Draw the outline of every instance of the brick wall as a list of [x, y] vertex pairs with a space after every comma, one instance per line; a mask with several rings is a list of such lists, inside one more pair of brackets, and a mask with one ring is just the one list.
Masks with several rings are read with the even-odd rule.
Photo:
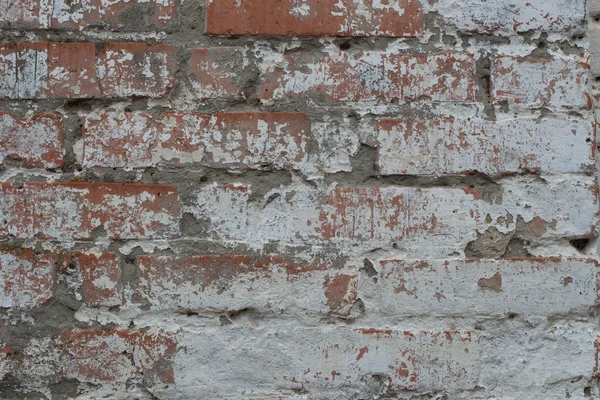
[[226, 399], [235, 400], [404, 399], [598, 399], [600, 332], [597, 311], [600, 283], [595, 103], [600, 97], [600, 1], [577, 0], [0, 0], [0, 399]]

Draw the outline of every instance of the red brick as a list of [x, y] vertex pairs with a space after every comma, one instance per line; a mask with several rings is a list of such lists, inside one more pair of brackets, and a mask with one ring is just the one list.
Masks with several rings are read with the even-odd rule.
[[207, 10], [207, 34], [260, 35], [297, 35], [320, 36], [378, 36], [407, 37], [419, 35], [423, 29], [423, 15], [420, 2], [416, 0], [402, 0], [387, 2], [379, 2], [377, 7], [373, 1], [359, 0], [309, 0], [300, 2], [269, 0], [209, 0]]
[[20, 252], [4, 252], [0, 253], [0, 308], [33, 308], [41, 305], [47, 301], [52, 297], [55, 278], [55, 263], [56, 259], [55, 255], [45, 254], [37, 255], [31, 251], [22, 251]]
[[500, 56], [494, 59], [491, 68], [491, 100], [495, 104], [506, 102], [528, 106], [545, 106], [579, 108], [589, 108], [593, 104], [587, 89], [589, 69], [588, 59], [531, 59], [522, 57]]
[[21, 161], [27, 166], [43, 168], [60, 168], [63, 164], [63, 135], [62, 120], [60, 116], [49, 114], [36, 114], [24, 120], [18, 119], [7, 113], [0, 113], [0, 130], [1, 134], [0, 145], [0, 163], [7, 159], [13, 159]]
[[154, 166], [169, 160], [179, 166], [185, 164], [198, 164], [216, 168], [239, 169], [298, 169], [307, 159], [306, 149], [308, 144], [308, 124], [305, 114], [285, 113], [219, 113], [211, 115], [192, 113], [170, 113], [157, 116], [143, 113], [122, 113], [90, 114], [85, 117], [84, 128], [83, 167], [123, 167], [136, 168]]
[[72, 263], [80, 272], [82, 279], [81, 287], [84, 301], [88, 306], [95, 307], [101, 306], [106, 307], [117, 306], [121, 304], [120, 275], [121, 277], [121, 263], [119, 257], [112, 253], [93, 253], [75, 252], [68, 255], [65, 261], [67, 263]]
[[188, 68], [190, 72], [190, 81], [193, 92], [198, 99], [202, 100], [222, 98], [231, 99], [239, 99], [247, 97], [243, 90], [244, 82], [243, 75], [240, 70], [248, 61], [244, 48], [238, 47], [228, 47], [224, 48], [212, 48], [192, 49], [190, 59], [188, 62]]
[[48, 43], [48, 92], [46, 97], [69, 98], [95, 98], [104, 97], [98, 85], [98, 80], [96, 74], [96, 49], [94, 45], [87, 43]]
[[378, 123], [378, 164], [382, 174], [426, 175], [472, 173], [477, 172], [494, 175], [527, 172], [584, 173], [595, 167], [595, 131], [593, 122], [584, 120], [546, 117], [542, 120], [531, 118], [502, 118], [498, 116], [498, 121], [486, 121], [477, 119], [433, 120], [383, 120]]
[[277, 257], [269, 257], [263, 260], [254, 261], [247, 255], [227, 255], [187, 257], [158, 256], [139, 256], [137, 295], [154, 309], [182, 309], [224, 311], [251, 308], [263, 312], [284, 311], [295, 309], [326, 313], [331, 312], [346, 314], [357, 297], [358, 277], [334, 270], [328, 270], [325, 264], [308, 265], [291, 263]]
[[98, 384], [105, 382], [125, 382], [131, 379], [135, 380], [142, 378], [153, 382], [166, 384], [174, 382], [173, 371], [173, 364], [177, 344], [175, 339], [171, 334], [115, 330], [111, 331], [89, 330], [68, 330], [61, 333], [57, 344], [62, 350], [62, 356], [63, 376], [68, 379], [76, 379], [82, 382]]
[[136, 185], [81, 183], [25, 183], [22, 188], [8, 183], [1, 183], [0, 188], [0, 212], [1, 218], [0, 236], [13, 235], [18, 238], [32, 238], [36, 236], [51, 239], [89, 239], [95, 229], [102, 228], [110, 238], [133, 239], [139, 238], [166, 237], [177, 234], [180, 205], [177, 190], [171, 186], [153, 185]]
[[95, 45], [87, 43], [32, 43], [25, 42], [15, 45], [0, 45], [0, 98], [22, 99], [69, 98], [90, 98], [139, 97], [158, 97], [164, 94], [178, 82], [174, 76], [176, 68], [175, 53], [177, 48], [159, 45], [154, 47], [141, 43], [110, 43], [97, 57]]
[[397, 99], [404, 101], [413, 101], [425, 98], [435, 101], [471, 101], [475, 99], [475, 62], [472, 55], [463, 53], [441, 53], [429, 55], [397, 55], [380, 52], [352, 53], [340, 52], [327, 55], [309, 52], [294, 52], [285, 55], [286, 66], [272, 66], [263, 76], [258, 95], [262, 100], [275, 100], [299, 97], [324, 95], [331, 100], [342, 101], [381, 100], [388, 102]]
[[152, 46], [142, 43], [109, 43], [98, 56], [98, 71], [103, 97], [160, 97], [165, 94], [177, 84], [177, 80], [174, 75], [177, 69], [177, 62], [175, 56], [178, 49], [172, 46], [160, 45]]
[[134, 30], [147, 30], [155, 26], [165, 26], [177, 16], [177, 9], [179, 2], [175, 0], [162, 1], [152, 0], [118, 0], [108, 2], [104, 0], [68, 1], [19, 0], [14, 2], [6, 1], [0, 3], [0, 26], [24, 26], [39, 29], [49, 29], [82, 30], [91, 25], [96, 25], [108, 26], [114, 30], [117, 30], [124, 26], [128, 31], [128, 27], [122, 18], [127, 13], [135, 13], [142, 14], [150, 21], [144, 22], [143, 26], [135, 25]]
[[438, 225], [437, 218], [433, 210], [426, 211], [431, 199], [425, 198], [420, 199], [414, 198], [411, 193], [377, 188], [336, 188], [330, 192], [326, 199], [326, 210], [321, 211], [319, 218], [319, 224], [314, 230], [327, 240], [336, 239], [375, 240], [384, 240], [388, 239], [397, 240], [415, 235], [434, 234], [445, 229], [442, 224]]
[[50, 43], [42, 42], [36, 43], [25, 42], [15, 45], [0, 45], [0, 97], [16, 99], [57, 98], [93, 98], [101, 96], [96, 75], [94, 59], [95, 47], [87, 43]]

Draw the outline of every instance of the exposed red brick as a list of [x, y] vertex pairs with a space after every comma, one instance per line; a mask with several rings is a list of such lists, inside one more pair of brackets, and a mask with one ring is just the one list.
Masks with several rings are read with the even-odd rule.
[[107, 98], [136, 96], [141, 97], [159, 97], [176, 85], [177, 81], [174, 76], [177, 66], [175, 55], [177, 48], [163, 45], [151, 46], [141, 43], [110, 43], [96, 57], [96, 47], [88, 43], [33, 43], [23, 42], [16, 45], [0, 45], [0, 97], [15, 99], [73, 98]]
[[68, 330], [61, 333], [58, 344], [63, 351], [62, 357], [63, 375], [69, 379], [76, 379], [82, 382], [96, 383], [109, 382], [125, 382], [130, 379], [142, 379], [157, 383], [174, 383], [173, 364], [176, 351], [176, 340], [172, 335], [163, 333], [151, 333], [132, 331]]
[[396, 99], [404, 101], [413, 101], [425, 98], [435, 101], [471, 101], [475, 99], [475, 62], [472, 55], [464, 53], [442, 53], [427, 55], [398, 55], [381, 52], [370, 52], [358, 53], [340, 52], [327, 55], [310, 52], [294, 52], [285, 55], [286, 64], [282, 67], [276, 65], [271, 67], [263, 77], [258, 92], [259, 99], [268, 100], [277, 100], [292, 97], [317, 96], [323, 95], [331, 100], [342, 101], [381, 100], [389, 102]]
[[528, 106], [548, 106], [576, 108], [588, 108], [592, 106], [592, 99], [587, 89], [588, 81], [589, 65], [587, 59], [531, 59], [523, 57], [499, 56], [494, 59], [491, 66], [491, 101], [495, 104], [506, 102]]
[[88, 167], [127, 167], [134, 168], [154, 166], [162, 162], [170, 161], [178, 166], [186, 164], [198, 164], [216, 168], [239, 169], [298, 169], [307, 158], [306, 149], [308, 142], [308, 124], [305, 114], [285, 113], [219, 113], [211, 115], [192, 113], [170, 113], [157, 116], [146, 113], [107, 113], [103, 114], [90, 114], [85, 117], [84, 130], [83, 166]]
[[358, 275], [338, 275], [332, 278], [328, 276], [325, 278], [324, 287], [328, 305], [333, 309], [338, 309], [345, 305], [349, 304], [357, 298], [358, 280]]
[[[94, 45], [87, 43], [48, 43], [48, 93], [46, 97], [69, 98], [95, 98], [104, 97], [98, 85], [98, 79], [96, 75], [96, 49]], [[30, 79], [37, 79], [31, 76]]]
[[19, 252], [4, 252], [0, 253], [0, 308], [33, 308], [41, 305], [47, 301], [52, 297], [55, 278], [55, 267], [56, 255], [44, 254], [38, 255], [31, 251], [21, 251]]
[[[434, 213], [429, 214], [425, 211], [430, 199], [413, 199], [410, 193], [397, 192], [384, 190], [380, 188], [337, 188], [332, 190], [326, 200], [328, 208], [322, 211], [319, 218], [320, 226], [315, 230], [321, 234], [323, 239], [387, 240], [386, 239], [396, 240], [414, 235], [421, 235], [427, 232], [433, 235], [436, 230], [441, 228]], [[422, 214], [412, 208], [422, 209]]]
[[390, 2], [380, 2], [380, 7], [367, 0], [311, 0], [300, 2], [269, 0], [209, 0], [207, 10], [207, 34], [296, 35], [329, 36], [390, 36], [394, 37], [415, 36], [423, 31], [423, 16], [420, 2], [416, 0], [401, 0]]
[[179, 204], [179, 197], [176, 189], [170, 186], [154, 185], [138, 185], [79, 183], [25, 183], [22, 188], [8, 183], [1, 183], [0, 188], [0, 210], [4, 216], [0, 228], [0, 236], [13, 235], [18, 238], [32, 238], [36, 236], [51, 239], [89, 239], [95, 229], [102, 228], [110, 238], [132, 239], [137, 238], [166, 237], [178, 234]]
[[63, 164], [63, 135], [62, 120], [60, 116], [51, 114], [35, 114], [29, 118], [22, 120], [16, 118], [7, 113], [0, 113], [0, 163], [9, 158], [21, 161], [27, 166], [43, 168], [60, 168]]
[[50, 2], [42, 0], [19, 0], [14, 2], [8, 1], [0, 2], [0, 26], [24, 26], [39, 29], [47, 29], [82, 30], [91, 25], [99, 25], [108, 26], [115, 30], [122, 28], [130, 30], [123, 17], [134, 13], [143, 14], [149, 20], [141, 26], [138, 24], [132, 28], [136, 30], [149, 30], [153, 25], [164, 26], [177, 17], [178, 0], [159, 1], [155, 0], [118, 0], [114, 1], [98, 0], [76, 1], [56, 1]]
[[104, 97], [127, 97], [131, 96], [146, 97], [160, 97], [177, 84], [177, 80], [174, 75], [177, 69], [177, 62], [175, 56], [178, 49], [172, 46], [162, 45], [150, 46], [144, 43], [109, 43], [98, 56], [98, 74]]
[[0, 97], [16, 99], [57, 98], [95, 98], [101, 96], [96, 75], [94, 57], [96, 47], [87, 43], [52, 43], [42, 42], [36, 43], [22, 42], [15, 45], [10, 44], [0, 45]]
[[245, 53], [245, 49], [240, 47], [225, 47], [221, 48], [212, 48], [192, 49], [190, 58], [188, 62], [188, 68], [191, 73], [190, 80], [192, 89], [197, 98], [201, 100], [224, 98], [233, 99], [246, 97], [243, 87], [244, 83], [243, 75], [240, 71], [240, 67], [244, 65], [248, 57]]
[[82, 280], [81, 287], [84, 300], [87, 305], [94, 307], [101, 306], [106, 307], [117, 306], [121, 304], [120, 278], [121, 272], [121, 263], [119, 257], [112, 253], [94, 253], [74, 252], [67, 257], [65, 262], [74, 264], [81, 274]]

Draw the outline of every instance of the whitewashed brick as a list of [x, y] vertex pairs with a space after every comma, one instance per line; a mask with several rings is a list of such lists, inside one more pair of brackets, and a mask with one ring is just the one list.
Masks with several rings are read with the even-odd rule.
[[498, 56], [493, 60], [491, 68], [491, 100], [495, 105], [506, 101], [511, 104], [516, 104], [524, 106], [541, 106], [577, 108], [591, 108], [591, 97], [587, 90], [589, 69], [589, 58], [573, 59], [530, 59], [519, 57]]
[[243, 392], [249, 387], [256, 395], [273, 393], [274, 389], [316, 391], [321, 396], [338, 399], [353, 393], [360, 394], [365, 380], [372, 376], [381, 376], [384, 387], [393, 390], [442, 390], [473, 389], [477, 383], [479, 368], [479, 337], [472, 331], [402, 331], [383, 329], [366, 329], [339, 327], [302, 328], [283, 325], [279, 327], [265, 327], [254, 329], [236, 327], [181, 334], [179, 344], [187, 350], [177, 352], [174, 370], [178, 393], [184, 397], [201, 391], [205, 398], [213, 399], [226, 397], [243, 398]]
[[163, 257], [147, 256], [139, 256], [137, 294], [155, 310], [236, 311], [250, 308], [260, 313], [286, 313], [292, 311], [322, 313], [335, 312], [339, 314], [346, 314], [356, 299], [358, 275], [350, 275], [335, 269], [328, 270], [329, 265], [306, 265], [288, 262], [278, 257], [269, 257], [265, 259], [254, 261], [247, 255], [224, 255], [220, 256]]
[[540, 120], [531, 118], [509, 119], [500, 118], [496, 121], [472, 120], [459, 119], [453, 120], [413, 120], [407, 121], [383, 120], [378, 123], [378, 163], [381, 173], [385, 175], [399, 174], [418, 175], [460, 174], [477, 172], [493, 175], [498, 175], [525, 172], [560, 173], [585, 173], [595, 168], [595, 129], [592, 121], [580, 119], [558, 118], [547, 118]]
[[[463, 252], [467, 243], [477, 238], [477, 233], [493, 227], [504, 233], [514, 231], [520, 216], [522, 222], [533, 222], [539, 238], [581, 237], [592, 234], [598, 213], [597, 190], [593, 177], [569, 175], [548, 175], [543, 180], [533, 177], [505, 178], [495, 198], [484, 198], [483, 192], [470, 188], [418, 188], [412, 187], [336, 188], [324, 193], [301, 184], [270, 191], [261, 202], [248, 203], [250, 187], [236, 185], [224, 188], [213, 184], [199, 192], [194, 203], [186, 208], [194, 217], [210, 221], [209, 232], [212, 237], [240, 241], [259, 247], [271, 242], [305, 245], [336, 244], [342, 247], [362, 244], [369, 247], [399, 243], [431, 248], [451, 247]], [[424, 239], [428, 240], [426, 247], [421, 244]], [[575, 201], [579, 207], [571, 207]]]
[[539, 0], [439, 0], [433, 7], [443, 18], [445, 22], [453, 24], [460, 30], [509, 34], [514, 32], [519, 33], [535, 30], [548, 31], [554, 32], [581, 29], [585, 18], [585, 0], [559, 0], [555, 1]]
[[533, 259], [471, 260], [383, 260], [379, 263], [376, 284], [368, 279], [361, 280], [359, 296], [371, 312], [388, 316], [415, 315], [428, 316], [499, 315], [510, 313], [530, 315], [587, 314], [596, 306], [598, 297], [597, 286], [600, 282], [600, 267], [594, 259]]

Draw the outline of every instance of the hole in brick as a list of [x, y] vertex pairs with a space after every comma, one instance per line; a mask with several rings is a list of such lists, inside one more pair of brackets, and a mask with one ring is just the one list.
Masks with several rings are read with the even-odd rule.
[[235, 318], [238, 317], [243, 314], [251, 311], [253, 309], [249, 308], [245, 308], [238, 310], [234, 310], [230, 312], [229, 312], [228, 316], [230, 320]]
[[586, 238], [579, 238], [581, 239], [576, 239], [570, 240], [570, 244], [575, 248], [581, 252], [583, 252], [589, 244], [590, 243], [590, 239]]
[[591, 397], [592, 393], [591, 387], [589, 386], [588, 386], [584, 388], [584, 396], [587, 397]]
[[269, 204], [276, 199], [282, 196], [281, 195], [280, 193], [274, 193], [267, 199], [266, 204]]
[[340, 50], [345, 51], [350, 49], [351, 47], [351, 46], [350, 42], [344, 42], [339, 45]]
[[368, 276], [374, 278], [375, 283], [377, 283], [377, 277], [376, 279], [377, 274], [377, 270], [375, 269], [373, 264], [369, 259], [365, 258], [363, 261], [363, 268], [360, 269], [361, 271], [366, 273], [367, 275]]
[[586, 142], [590, 143], [588, 142], [591, 142], [591, 140], [592, 139], [588, 138], [587, 137]]
[[510, 312], [507, 314], [507, 318], [510, 320], [511, 320], [515, 319], [518, 315], [518, 314]]

